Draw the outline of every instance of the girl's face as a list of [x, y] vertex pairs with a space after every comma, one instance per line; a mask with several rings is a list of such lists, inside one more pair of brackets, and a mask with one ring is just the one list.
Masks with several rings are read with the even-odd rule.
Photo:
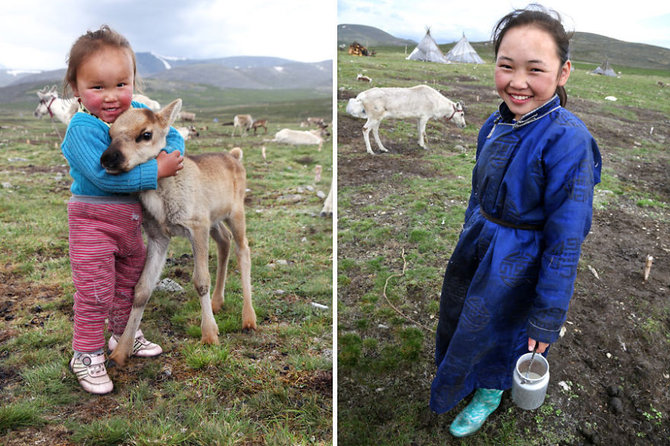
[[81, 65], [76, 69], [76, 83], [72, 87], [75, 96], [79, 97], [83, 104], [90, 113], [108, 123], [113, 123], [119, 115], [129, 108], [132, 100], [134, 80], [132, 58], [128, 50], [106, 46], [87, 57]]
[[518, 120], [524, 115], [546, 103], [555, 93], [557, 86], [564, 86], [570, 76], [571, 62], [567, 62], [561, 66], [555, 42], [549, 33], [536, 27], [531, 25], [512, 28], [506, 32], [501, 42], [496, 60], [495, 75], [495, 81], [497, 92]]

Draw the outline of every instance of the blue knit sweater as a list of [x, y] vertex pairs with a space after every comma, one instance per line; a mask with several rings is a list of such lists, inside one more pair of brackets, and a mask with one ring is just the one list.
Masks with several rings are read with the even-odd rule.
[[[157, 163], [154, 159], [137, 166], [128, 172], [116, 175], [108, 174], [101, 165], [100, 158], [111, 142], [108, 125], [96, 117], [87, 113], [79, 112], [72, 117], [61, 147], [62, 151], [70, 166], [70, 173], [73, 179], [71, 189], [72, 195], [101, 196], [110, 196], [125, 195], [145, 190], [157, 189]], [[184, 155], [184, 140], [176, 129], [171, 127], [167, 137], [165, 151], [170, 153], [177, 149]], [[132, 108], [147, 108], [144, 104], [132, 102]]]

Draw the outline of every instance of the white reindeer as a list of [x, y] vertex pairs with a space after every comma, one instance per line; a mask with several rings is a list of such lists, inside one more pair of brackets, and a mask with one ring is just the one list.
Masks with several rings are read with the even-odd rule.
[[185, 141], [192, 139], [194, 137], [198, 137], [199, 133], [195, 126], [185, 127], [181, 126], [183, 127], [176, 127], [176, 129], [180, 134], [184, 140]]
[[184, 121], [190, 121], [194, 122], [196, 118], [196, 114], [192, 112], [180, 111], [177, 117], [177, 120]]
[[161, 108], [160, 103], [154, 100], [153, 100], [146, 96], [141, 94], [135, 94], [134, 93], [133, 98], [134, 101], [142, 103], [148, 107], [153, 111], [155, 112], [160, 110]]
[[[49, 114], [51, 118], [56, 118], [67, 125], [78, 110], [79, 106], [78, 102], [76, 98], [59, 98], [56, 85], [51, 87], [45, 87], [36, 93], [40, 101], [34, 112], [34, 116], [40, 119], [45, 115]], [[133, 94], [133, 100], [144, 104], [155, 111], [160, 109], [159, 103], [141, 94]]]
[[317, 117], [309, 117], [304, 121], [300, 122], [300, 127], [307, 127], [314, 126], [318, 127], [322, 129], [326, 128], [330, 124], [327, 124], [323, 118]]
[[233, 125], [234, 125], [232, 136], [235, 134], [235, 129], [239, 127], [241, 136], [246, 135], [248, 130], [252, 127], [254, 121], [251, 115], [247, 114], [234, 115]]
[[277, 132], [273, 140], [272, 141], [284, 144], [297, 145], [314, 145], [318, 144], [318, 150], [320, 152], [325, 138], [331, 135], [325, 128], [317, 130], [305, 131], [287, 129], [283, 129]]
[[320, 217], [328, 217], [332, 216], [333, 212], [333, 193], [334, 177], [331, 182], [331, 186], [328, 194], [325, 200], [322, 208], [320, 212]]
[[37, 92], [39, 103], [34, 112], [34, 117], [41, 119], [43, 116], [48, 114], [51, 118], [55, 118], [67, 125], [70, 121], [72, 117], [77, 111], [78, 107], [78, 103], [75, 98], [63, 99], [58, 97], [56, 86], [52, 86], [49, 90], [45, 87]]
[[378, 131], [381, 121], [386, 118], [418, 118], [419, 146], [427, 150], [424, 140], [426, 123], [431, 118], [446, 118], [446, 122], [453, 120], [459, 128], [464, 128], [466, 124], [464, 117], [463, 104], [459, 102], [453, 102], [432, 88], [425, 85], [419, 85], [409, 88], [372, 88], [362, 92], [355, 98], [350, 99], [346, 108], [347, 113], [357, 118], [367, 118], [367, 122], [363, 127], [363, 134], [366, 145], [367, 152], [373, 155], [369, 138], [370, 129], [372, 130], [375, 140], [381, 151], [388, 152], [381, 142]]

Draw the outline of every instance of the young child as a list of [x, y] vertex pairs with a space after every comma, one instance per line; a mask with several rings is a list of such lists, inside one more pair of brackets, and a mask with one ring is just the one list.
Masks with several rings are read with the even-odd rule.
[[477, 159], [472, 178], [472, 191], [459, 240], [446, 269], [441, 295], [440, 317], [436, 335], [436, 362], [438, 369], [431, 388], [431, 408], [438, 413], [450, 410], [474, 390], [473, 401], [451, 422], [450, 431], [457, 438], [475, 433], [500, 403], [503, 390], [511, 388], [513, 368], [519, 356], [533, 349], [545, 354], [548, 345], [555, 341], [565, 320], [574, 285], [582, 242], [591, 228], [593, 187], [600, 181], [601, 160], [597, 144], [583, 123], [563, 107], [567, 99], [564, 87], [570, 75], [571, 63], [568, 59], [569, 39], [557, 14], [539, 7], [515, 11], [502, 18], [494, 28], [495, 86], [503, 102], [484, 124], [478, 136]]
[[[65, 80], [65, 89], [71, 88], [81, 107], [70, 122], [62, 146], [62, 151], [68, 162], [73, 180], [71, 191], [73, 195], [68, 204], [70, 262], [76, 292], [74, 296], [74, 316], [73, 357], [69, 365], [85, 391], [96, 394], [112, 392], [113, 384], [106, 372], [104, 350], [104, 325], [107, 318], [111, 336], [108, 349], [113, 350], [126, 325], [134, 297], [134, 287], [142, 271], [146, 253], [141, 233], [142, 209], [135, 192], [157, 188], [158, 179], [174, 175], [182, 168], [184, 141], [175, 129], [171, 129], [167, 138], [167, 146], [155, 160], [148, 161], [129, 172], [118, 175], [107, 174], [100, 164], [100, 157], [111, 141], [108, 133], [110, 125], [129, 107], [144, 107], [132, 100], [136, 79], [135, 55], [126, 39], [105, 25], [98, 30], [86, 33], [75, 42], [70, 52]], [[135, 356], [148, 357], [159, 355], [162, 347], [146, 340], [138, 329], [133, 351]]]

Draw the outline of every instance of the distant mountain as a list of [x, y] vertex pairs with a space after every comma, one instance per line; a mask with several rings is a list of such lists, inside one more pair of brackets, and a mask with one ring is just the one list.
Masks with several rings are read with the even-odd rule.
[[653, 69], [661, 69], [670, 70], [670, 49], [646, 44], [626, 42], [596, 34], [581, 32], [576, 32], [572, 40], [571, 47], [572, 58], [577, 61], [585, 61], [600, 64], [607, 58], [611, 65]]
[[332, 88], [332, 61], [311, 64], [292, 62], [269, 66], [243, 66], [235, 65], [231, 67], [224, 61], [216, 63], [184, 65], [155, 74], [150, 78], [170, 81], [187, 82], [212, 85], [221, 88], [269, 89], [316, 88]]
[[42, 72], [36, 70], [26, 71], [14, 70], [0, 67], [0, 87], [11, 84], [19, 80], [28, 76], [40, 74]]
[[[571, 58], [576, 61], [600, 64], [607, 58], [611, 65], [640, 68], [657, 69], [670, 69], [670, 49], [651, 45], [627, 42], [596, 34], [581, 32], [575, 32], [571, 44]], [[338, 44], [349, 44], [355, 40], [366, 46], [403, 46], [408, 45], [412, 47], [418, 43], [402, 39], [399, 39], [379, 29], [369, 26], [344, 24], [346, 25], [338, 25]], [[486, 42], [470, 42], [483, 59], [490, 62], [492, 60], [491, 45]], [[455, 42], [438, 42], [443, 51], [451, 48]]]
[[[332, 87], [332, 60], [310, 63], [299, 62], [273, 57], [261, 57], [241, 56], [201, 60], [173, 58], [166, 57], [147, 52], [136, 53], [137, 70], [141, 78], [195, 83], [215, 86], [219, 88], [284, 89], [302, 88], [307, 89], [323, 89]], [[65, 73], [65, 69], [31, 73], [21, 73], [14, 75], [7, 69], [0, 71], [0, 87], [30, 83], [62, 84]]]
[[394, 46], [417, 45], [416, 41], [397, 38], [377, 28], [365, 25], [347, 24], [338, 24], [337, 39], [338, 45], [348, 45], [355, 41], [367, 47], [382, 46]]

